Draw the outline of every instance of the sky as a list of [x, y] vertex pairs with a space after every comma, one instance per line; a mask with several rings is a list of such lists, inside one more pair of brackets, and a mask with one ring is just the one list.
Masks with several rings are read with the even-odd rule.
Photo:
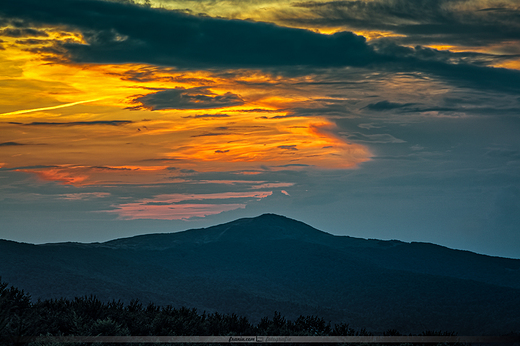
[[275, 213], [302, 221], [329, 233], [354, 237], [428, 242], [494, 256], [520, 258], [520, 0], [347, 0], [343, 1], [199, 0], [102, 1], [98, 0], [0, 1], [0, 238], [31, 243], [64, 242], [98, 242], [140, 234], [178, 231], [208, 226], [265, 213]]

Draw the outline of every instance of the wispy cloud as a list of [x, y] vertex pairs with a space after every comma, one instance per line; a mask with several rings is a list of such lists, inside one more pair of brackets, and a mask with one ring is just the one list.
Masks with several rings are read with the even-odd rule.
[[199, 115], [183, 116], [183, 118], [192, 119], [206, 119], [221, 118], [225, 118], [229, 117], [229, 114], [197, 114]]
[[405, 143], [406, 141], [396, 138], [390, 134], [363, 134], [358, 132], [356, 133], [351, 133], [347, 135], [347, 138], [354, 141], [364, 143]]
[[[144, 199], [136, 202], [113, 205], [116, 209], [105, 212], [118, 214], [120, 219], [148, 219], [171, 220], [185, 220], [196, 217], [203, 217], [245, 207], [245, 202], [252, 199], [261, 199], [271, 195], [272, 191], [261, 191], [257, 192], [249, 192], [202, 194], [181, 194], [159, 195], [149, 199]], [[230, 203], [237, 200], [241, 202]]]
[[271, 183], [265, 183], [253, 186], [252, 189], [270, 189], [282, 187], [289, 187], [295, 185], [294, 183], [288, 182], [275, 182]]
[[133, 122], [128, 120], [119, 120], [103, 121], [84, 121], [62, 122], [33, 122], [29, 123], [9, 122], [9, 124], [21, 125], [26, 126], [79, 126], [98, 125], [102, 125], [117, 126], [129, 124]]
[[[219, 95], [211, 91], [205, 87], [198, 87], [187, 89], [182, 88], [170, 89], [161, 91], [136, 98], [133, 102], [142, 104], [141, 107], [153, 110], [184, 109], [203, 109], [222, 108], [242, 105], [244, 102], [240, 96], [229, 92]], [[204, 117], [195, 115], [193, 118]], [[227, 115], [220, 115], [225, 117]], [[219, 117], [217, 115], [213, 117]]]
[[81, 193], [76, 193], [60, 194], [57, 198], [71, 201], [86, 200], [90, 200], [100, 198], [105, 198], [111, 196], [111, 194], [106, 192], [79, 192]]

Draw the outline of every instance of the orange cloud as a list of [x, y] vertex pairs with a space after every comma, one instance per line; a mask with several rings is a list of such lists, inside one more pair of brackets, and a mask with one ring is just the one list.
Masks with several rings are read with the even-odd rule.
[[[65, 166], [61, 167], [57, 167], [37, 169], [18, 169], [14, 170], [36, 175], [40, 179], [46, 181], [51, 181], [66, 185], [82, 186], [95, 185], [130, 184], [150, 184], [159, 182], [167, 175], [164, 172], [166, 166], [94, 166]], [[170, 179], [169, 182], [175, 182]], [[163, 174], [156, 174], [159, 172]]]
[[[54, 166], [50, 168], [22, 170], [36, 175], [42, 180], [77, 186], [100, 184], [145, 184], [181, 181], [188, 172], [238, 171], [244, 174], [258, 174], [258, 166], [265, 165], [275, 167], [293, 164], [295, 169], [309, 166], [329, 169], [352, 168], [371, 158], [371, 153], [362, 145], [345, 142], [341, 137], [334, 135], [334, 125], [321, 117], [283, 118], [295, 107], [316, 107], [315, 92], [292, 86], [312, 81], [312, 77], [285, 77], [257, 71], [241, 70], [218, 74], [208, 71], [194, 71], [182, 72], [169, 68], [140, 64], [102, 65], [49, 63], [36, 50], [30, 51], [12, 41], [0, 55], [0, 68], [10, 83], [0, 83], [0, 107], [2, 122], [0, 142], [19, 142], [27, 145], [4, 147], [0, 154], [0, 161], [5, 168], [36, 166]], [[165, 109], [156, 111], [127, 109], [136, 98], [157, 94], [162, 90], [199, 91], [188, 98], [188, 106], [200, 98], [210, 105], [228, 106], [220, 109]], [[49, 32], [50, 39], [82, 39], [76, 35], [58, 36]]]
[[511, 69], [520, 70], [520, 60], [511, 60], [495, 65], [494, 67], [500, 68], [504, 68]]
[[55, 168], [49, 168], [51, 169], [39, 170], [32, 170], [24, 169], [14, 170], [17, 171], [34, 174], [40, 179], [46, 181], [52, 181], [59, 182], [65, 185], [80, 185], [90, 176], [83, 174], [65, 169]]

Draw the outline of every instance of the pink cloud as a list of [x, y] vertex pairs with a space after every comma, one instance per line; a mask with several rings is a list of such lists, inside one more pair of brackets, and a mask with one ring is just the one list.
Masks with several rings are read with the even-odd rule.
[[252, 189], [258, 189], [271, 188], [286, 187], [290, 187], [294, 185], [294, 183], [289, 183], [291, 182], [286, 183], [282, 182], [283, 183], [266, 183], [259, 185], [253, 186]]
[[115, 206], [117, 209], [106, 211], [112, 213], [117, 213], [120, 219], [133, 220], [140, 219], [179, 220], [185, 220], [194, 217], [202, 217], [236, 209], [244, 208], [247, 203], [194, 203], [191, 201], [218, 200], [231, 200], [239, 198], [244, 199], [262, 199], [272, 194], [272, 191], [258, 191], [256, 192], [233, 192], [209, 194], [167, 194], [155, 196], [154, 198], [143, 199], [136, 202], [121, 204]]
[[178, 220], [183, 220], [195, 217], [202, 217], [236, 209], [244, 208], [246, 204], [180, 204], [172, 206], [173, 205], [148, 205], [144, 206], [137, 203], [120, 205], [118, 210], [113, 211], [119, 214], [119, 219], [133, 220], [138, 219]]

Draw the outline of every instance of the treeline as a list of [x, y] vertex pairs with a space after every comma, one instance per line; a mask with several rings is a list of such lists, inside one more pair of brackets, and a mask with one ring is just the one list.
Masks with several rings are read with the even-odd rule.
[[[209, 336], [234, 335], [239, 336], [262, 335], [300, 335], [339, 336], [373, 335], [365, 329], [355, 330], [343, 323], [332, 326], [322, 318], [314, 316], [301, 316], [293, 321], [287, 320], [276, 311], [272, 318], [264, 317], [258, 324], [253, 324], [246, 318], [235, 314], [199, 313], [194, 309], [167, 306], [161, 307], [152, 303], [147, 305], [135, 300], [127, 304], [118, 301], [103, 302], [93, 296], [77, 298], [73, 300], [61, 299], [40, 300], [31, 303], [31, 297], [23, 291], [0, 281], [0, 345], [11, 345], [21, 336], [99, 336], [119, 336], [124, 335], [147, 336], [190, 335]], [[456, 335], [453, 333], [425, 332], [421, 335]], [[397, 330], [389, 330], [382, 335], [401, 335]]]

